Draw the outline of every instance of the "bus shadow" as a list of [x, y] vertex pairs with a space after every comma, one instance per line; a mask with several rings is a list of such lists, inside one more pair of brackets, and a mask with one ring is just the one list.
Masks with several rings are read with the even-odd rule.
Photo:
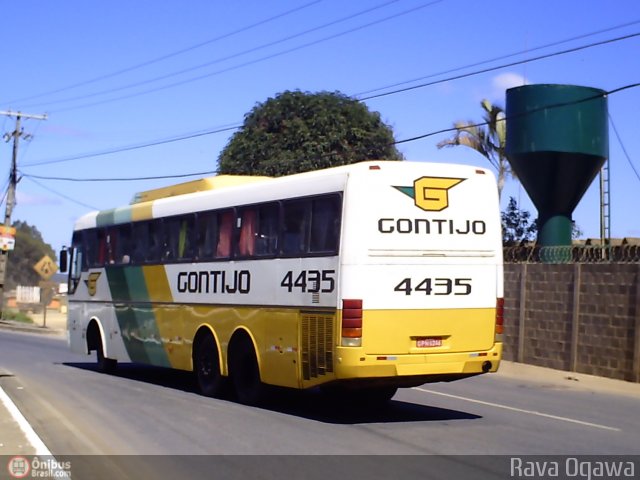
[[309, 391], [279, 391], [275, 393], [276, 400], [260, 408], [282, 413], [325, 423], [349, 425], [371, 423], [439, 422], [457, 420], [472, 420], [481, 418], [480, 416], [466, 412], [409, 402], [394, 398], [386, 404], [377, 406], [357, 405], [341, 405], [334, 400], [330, 400], [317, 389], [313, 389]]
[[[330, 401], [317, 389], [302, 391], [274, 387], [269, 402], [260, 406], [261, 409], [321, 422], [335, 424], [389, 423], [412, 422], [437, 422], [457, 420], [474, 420], [482, 417], [467, 412], [408, 402], [394, 398], [387, 404], [381, 407], [369, 408], [365, 405], [341, 405], [335, 401]], [[198, 395], [198, 390], [191, 373], [178, 370], [122, 362], [110, 376], [156, 385]], [[65, 366], [94, 372], [101, 375], [97, 370], [95, 363], [64, 362]], [[228, 400], [214, 400], [233, 402], [233, 398]]]

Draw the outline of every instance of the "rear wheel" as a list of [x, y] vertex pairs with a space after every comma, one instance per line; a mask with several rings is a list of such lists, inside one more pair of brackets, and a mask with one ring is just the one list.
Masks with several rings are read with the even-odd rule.
[[207, 335], [198, 341], [194, 353], [194, 368], [199, 389], [202, 394], [209, 397], [222, 397], [225, 392], [225, 379], [221, 374], [218, 349], [214, 338], [210, 335]]
[[266, 401], [268, 396], [267, 386], [261, 382], [259, 368], [256, 355], [251, 341], [247, 338], [242, 338], [236, 341], [231, 351], [230, 364], [230, 374], [237, 400], [241, 403], [247, 405], [257, 405]]

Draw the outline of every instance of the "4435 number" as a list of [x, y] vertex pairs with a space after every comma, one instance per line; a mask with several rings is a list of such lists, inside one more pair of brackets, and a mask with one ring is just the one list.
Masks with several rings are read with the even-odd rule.
[[304, 293], [326, 293], [333, 292], [335, 288], [335, 270], [303, 270], [299, 272], [288, 271], [282, 280], [280, 285], [290, 293], [295, 289], [299, 289]]
[[403, 293], [406, 295], [418, 294], [429, 295], [470, 295], [472, 290], [471, 282], [471, 278], [425, 278], [421, 280], [414, 280], [410, 278], [405, 278], [395, 286], [394, 291]]

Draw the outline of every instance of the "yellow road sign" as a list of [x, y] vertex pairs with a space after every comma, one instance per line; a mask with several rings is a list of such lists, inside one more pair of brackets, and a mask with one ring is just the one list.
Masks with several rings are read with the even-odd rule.
[[45, 280], [47, 280], [53, 276], [58, 270], [58, 266], [49, 256], [45, 255], [41, 260], [37, 262], [33, 269]]

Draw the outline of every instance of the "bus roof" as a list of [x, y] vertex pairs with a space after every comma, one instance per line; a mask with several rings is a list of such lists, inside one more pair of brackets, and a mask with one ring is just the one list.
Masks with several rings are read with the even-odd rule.
[[212, 177], [208, 177], [200, 179], [136, 193], [130, 204], [137, 204], [145, 202], [184, 194], [223, 188], [231, 186], [241, 185], [263, 181], [273, 177], [259, 176], [229, 175], [219, 175]]
[[131, 204], [112, 209], [87, 213], [76, 221], [74, 231], [84, 229], [180, 214], [185, 212], [209, 210], [215, 197], [215, 208], [227, 208], [231, 206], [293, 197], [313, 195], [322, 193], [342, 191], [349, 175], [364, 173], [368, 171], [399, 169], [415, 170], [417, 174], [424, 174], [427, 170], [430, 175], [444, 176], [474, 172], [492, 174], [490, 170], [480, 167], [456, 164], [409, 161], [365, 161], [353, 164], [279, 177], [219, 176], [148, 191], [160, 193], [151, 193], [145, 197], [146, 201], [131, 202]]

